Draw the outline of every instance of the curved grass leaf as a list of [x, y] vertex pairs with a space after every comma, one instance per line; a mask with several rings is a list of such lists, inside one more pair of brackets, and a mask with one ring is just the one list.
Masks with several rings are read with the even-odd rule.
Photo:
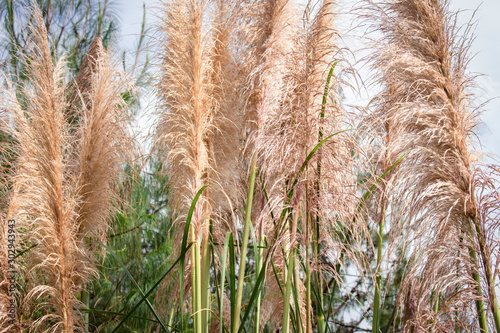
[[[189, 232], [189, 229], [191, 221], [195, 208], [197, 202], [202, 193], [209, 185], [205, 185], [197, 192], [191, 204], [186, 220], [183, 233], [183, 237], [181, 247], [181, 252], [185, 254], [187, 244], [187, 240]], [[180, 305], [184, 304], [184, 297], [183, 293], [184, 277], [185, 261], [185, 257], [181, 255], [180, 268]], [[181, 332], [185, 331], [184, 330], [184, 320], [183, 311], [181, 306], [180, 316]]]
[[[334, 136], [339, 134], [345, 132], [349, 131], [351, 129], [347, 129], [345, 130], [339, 131], [335, 133], [328, 136], [319, 142], [311, 151], [307, 156], [297, 174], [292, 184], [292, 186], [290, 190], [287, 195], [287, 204], [289, 204], [294, 193], [295, 188], [298, 183], [300, 177], [306, 168], [309, 162], [318, 149], [327, 141]], [[282, 216], [283, 218], [283, 213]]]
[[369, 196], [373, 191], [381, 180], [401, 161], [404, 157], [406, 154], [404, 154], [393, 164], [376, 180], [375, 184], [373, 184], [365, 194], [359, 206], [358, 207], [358, 212], [362, 210], [363, 205], [366, 201]]

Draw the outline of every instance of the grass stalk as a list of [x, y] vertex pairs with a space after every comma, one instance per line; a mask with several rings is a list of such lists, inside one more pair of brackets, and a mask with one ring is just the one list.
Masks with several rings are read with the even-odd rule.
[[[196, 238], [195, 240], [194, 230], [193, 226], [190, 226], [190, 232], [191, 244], [193, 245], [191, 249], [191, 269], [192, 295], [192, 313], [195, 314], [196, 312], [196, 287], [195, 289], [196, 282], [196, 278], [195, 265], [196, 259], [195, 250]], [[196, 321], [196, 315], [194, 315], [193, 322], [193, 331], [196, 332]], [[183, 306], [181, 303], [181, 312], [183, 312]], [[181, 284], [180, 288], [182, 291], [183, 287]]]
[[249, 234], [250, 228], [253, 197], [254, 188], [256, 175], [256, 157], [255, 154], [252, 158], [250, 173], [249, 190], [247, 200], [247, 205], [246, 209], [242, 241], [241, 257], [239, 269], [238, 281], [236, 297], [235, 309], [234, 314], [232, 331], [235, 332], [237, 331], [240, 324], [240, 318], [244, 279], [245, 275], [246, 258]]
[[[323, 287], [321, 271], [319, 268], [314, 274], [315, 280], [315, 287], [318, 292], [317, 302], [316, 307], [316, 316], [318, 333], [325, 333], [325, 320], [323, 310], [323, 292], [322, 294]], [[315, 235], [313, 245], [313, 253], [315, 258], [319, 257], [318, 256], [320, 251], [319, 246], [320, 232], [319, 217], [317, 217], [315, 229]]]
[[312, 317], [311, 308], [312, 304], [311, 303], [311, 283], [310, 260], [309, 251], [310, 247], [309, 236], [310, 222], [310, 215], [311, 214], [307, 213], [306, 228], [305, 261], [305, 278], [306, 300], [306, 333], [312, 333], [310, 329], [312, 325], [311, 321]]
[[291, 291], [292, 277], [295, 261], [295, 252], [293, 248], [289, 254], [289, 257], [287, 271], [287, 277], [285, 286], [284, 305], [283, 312], [282, 333], [289, 333], [290, 331], [289, 324], [290, 326], [290, 299]]
[[[479, 325], [482, 332], [487, 333], [488, 331], [486, 312], [484, 308], [484, 302], [482, 298], [482, 293], [481, 282], [480, 277], [478, 271], [473, 271], [472, 276], [476, 283], [476, 290], [480, 298], [476, 300], [476, 308], [478, 313], [479, 321]], [[479, 267], [477, 264], [477, 255], [475, 251], [471, 250], [469, 252], [471, 257], [476, 265], [477, 269]]]
[[173, 321], [175, 312], [175, 308], [171, 308], [169, 318], [167, 325], [170, 328], [174, 327], [173, 326]]
[[226, 266], [228, 251], [229, 242], [232, 241], [231, 234], [231, 232], [227, 232], [225, 235], [223, 254], [221, 273], [220, 289], [219, 306], [219, 313], [220, 323], [219, 325], [220, 329], [220, 333], [224, 333], [223, 312], [224, 307], [223, 307], [225, 284]]
[[383, 238], [385, 218], [386, 208], [386, 204], [384, 201], [382, 204], [381, 214], [379, 224], [379, 228], [377, 250], [377, 260], [376, 277], [375, 288], [374, 301], [373, 312], [372, 333], [379, 333], [380, 329], [380, 313], [381, 283], [381, 266], [383, 243]]
[[[324, 333], [325, 329], [323, 307], [323, 296], [322, 289], [323, 291], [321, 272], [319, 268], [315, 275], [315, 282], [318, 293], [316, 309], [317, 328], [319, 333]], [[322, 101], [322, 106], [320, 115], [320, 119], [324, 119], [327, 100], [330, 84], [334, 73], [334, 69], [339, 62], [335, 62], [332, 66], [329, 71], [324, 89]], [[320, 251], [319, 247], [320, 231], [320, 219], [318, 215], [316, 216], [315, 231], [315, 238], [313, 241], [313, 251], [314, 259], [318, 257]], [[319, 154], [317, 166], [318, 179], [316, 183], [318, 198], [320, 195], [320, 184], [319, 182], [321, 178], [321, 150]], [[318, 142], [322, 142], [323, 138], [323, 128], [321, 125], [318, 134]], [[310, 300], [310, 288], [308, 288], [308, 296]], [[308, 316], [308, 321], [310, 317]]]
[[488, 259], [489, 257], [485, 245], [485, 241], [483, 235], [478, 218], [476, 216], [474, 219], [474, 223], [479, 244], [483, 265], [485, 269], [486, 281], [488, 285], [490, 302], [490, 306], [493, 316], [495, 324], [496, 332], [500, 332], [500, 313], [497, 300], [495, 288], [495, 284], [493, 272], [491, 271], [491, 267], [490, 263]]
[[194, 228], [195, 227], [191, 226], [191, 243], [193, 244], [191, 252], [191, 266], [192, 288], [192, 304], [193, 326], [193, 331], [196, 333], [200, 333], [202, 326], [201, 313], [200, 311], [202, 302], [201, 301], [201, 281], [200, 258], [200, 246], [196, 239]]
[[[87, 309], [89, 308], [90, 294], [87, 290], [83, 290], [81, 296], [82, 300], [82, 304], [83, 302], [85, 308]], [[84, 324], [83, 322], [84, 328], [84, 332], [89, 332], [89, 317], [90, 313], [89, 312], [85, 312], [84, 315]]]
[[211, 244], [208, 240], [209, 235], [205, 235], [205, 239], [203, 240], [205, 244], [203, 248], [202, 270], [201, 279], [201, 286], [202, 324], [202, 333], [208, 333], [208, 329], [210, 317], [210, 276], [211, 248]]
[[[293, 277], [294, 284], [293, 284], [295, 295], [295, 304], [297, 328], [297, 332], [303, 333], [303, 324], [301, 313], [301, 309], [300, 304], [301, 306], [302, 302], [300, 290], [300, 284], [299, 267], [296, 263], [298, 258], [294, 258]], [[295, 249], [294, 250], [294, 256], [296, 257], [297, 255]]]
[[194, 273], [193, 290], [193, 309], [195, 328], [194, 333], [201, 333], [203, 328], [202, 323], [202, 292], [201, 288], [202, 284], [201, 279], [200, 250], [200, 246], [198, 242], [195, 242], [193, 248], [194, 256], [193, 269]]
[[[295, 245], [294, 245], [297, 228], [298, 213], [299, 212], [295, 211], [291, 230], [290, 241], [290, 247], [287, 271], [286, 277], [285, 292], [284, 298], [283, 317], [283, 326], [282, 333], [290, 333], [290, 326], [289, 328], [290, 321], [290, 298], [292, 286], [292, 277], [294, 273], [295, 269]], [[297, 320], [298, 323], [298, 317]]]
[[236, 295], [236, 259], [234, 245], [234, 238], [232, 233], [230, 233], [229, 242], [229, 274], [228, 281], [229, 279], [230, 298], [231, 320], [231, 330], [234, 326], [235, 313]]
[[[195, 242], [194, 229], [193, 225], [191, 225], [191, 221], [196, 207], [196, 204], [200, 197], [202, 193], [209, 185], [205, 185], [198, 191], [193, 200], [189, 209], [184, 228], [181, 246], [181, 250], [182, 256], [179, 257], [180, 265], [179, 275], [180, 281], [180, 318], [181, 332], [184, 332], [185, 327], [184, 320], [184, 297], [183, 293], [185, 264], [185, 252], [187, 248], [188, 240], [188, 236], [189, 234], [191, 246]], [[191, 249], [191, 259], [194, 263], [194, 253]], [[193, 273], [194, 268], [192, 268]]]
[[440, 292], [433, 292], [431, 295], [431, 299], [434, 299], [434, 305], [433, 310], [437, 315], [439, 308], [440, 304], [439, 293]]
[[[257, 285], [257, 280], [259, 275], [262, 268], [262, 264], [263, 248], [265, 245], [265, 239], [261, 239], [255, 255], [256, 266], [256, 270], [255, 275], [256, 283]], [[256, 305], [254, 321], [254, 333], [260, 333], [259, 327], [260, 325], [260, 312], [261, 294], [259, 293], [256, 300]]]

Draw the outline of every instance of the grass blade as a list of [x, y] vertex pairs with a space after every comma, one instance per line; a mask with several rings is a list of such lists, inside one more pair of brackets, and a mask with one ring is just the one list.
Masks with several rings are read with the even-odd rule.
[[247, 205], [245, 214], [245, 218], [242, 241], [242, 245], [239, 269], [238, 283], [237, 290], [233, 324], [232, 331], [236, 331], [236, 330], [240, 324], [240, 316], [242, 299], [244, 284], [246, 262], [246, 258], [249, 234], [250, 227], [251, 221], [251, 215], [256, 174], [256, 156], [254, 155], [252, 159], [250, 175], [249, 186], [247, 201]]
[[[206, 185], [199, 190], [195, 196], [192, 202], [186, 218], [186, 222], [184, 228], [182, 241], [181, 246], [181, 253], [186, 249], [189, 232], [190, 225], [191, 221], [195, 208], [197, 202], [202, 193], [209, 185]], [[181, 332], [185, 331], [184, 330], [184, 319], [183, 308], [182, 304], [184, 304], [184, 298], [183, 291], [184, 279], [185, 261], [185, 257], [182, 257], [180, 265], [180, 302], [181, 306], [180, 317]]]
[[231, 327], [233, 327], [234, 320], [235, 306], [236, 289], [235, 284], [236, 279], [235, 274], [235, 254], [233, 234], [231, 232], [229, 240], [229, 272], [230, 276], [229, 283], [230, 288], [231, 320]]
[[232, 234], [228, 231], [225, 236], [223, 252], [222, 265], [221, 270], [220, 293], [221, 293], [220, 298], [219, 305], [220, 327], [220, 333], [223, 333], [224, 326], [223, 317], [223, 302], [224, 298], [225, 282], [226, 266], [228, 250], [229, 242], [232, 241]]

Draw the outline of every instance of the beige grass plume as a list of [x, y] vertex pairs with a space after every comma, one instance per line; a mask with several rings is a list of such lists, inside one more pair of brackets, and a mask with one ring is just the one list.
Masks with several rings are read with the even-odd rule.
[[[167, 167], [174, 186], [178, 204], [185, 209], [190, 205], [195, 195], [202, 187], [211, 183], [213, 153], [211, 147], [216, 129], [213, 122], [214, 116], [210, 91], [209, 75], [212, 74], [208, 54], [210, 50], [206, 43], [207, 33], [203, 18], [207, 5], [206, 1], [201, 0], [167, 1], [163, 3], [160, 31], [162, 35], [161, 47], [160, 79], [157, 86], [158, 94], [162, 104], [156, 131], [155, 146], [168, 158]], [[209, 200], [204, 194], [198, 202], [192, 221], [198, 238], [203, 230], [208, 230], [205, 222], [211, 211]]]
[[[341, 58], [338, 33], [334, 26], [335, 10], [335, 1], [322, 1], [318, 3], [310, 1], [305, 7], [302, 20], [298, 19], [298, 10], [294, 9], [296, 18], [289, 19], [284, 33], [275, 36], [280, 38], [271, 50], [264, 53], [270, 60], [264, 63], [264, 71], [260, 106], [257, 121], [256, 145], [261, 161], [261, 168], [269, 185], [274, 185], [267, 190], [278, 208], [285, 202], [286, 193], [307, 156], [320, 141], [330, 135], [345, 129], [346, 114], [339, 101], [339, 80], [335, 74], [331, 77], [328, 96], [323, 99], [329, 71]], [[325, 231], [329, 222], [336, 217], [346, 223], [352, 215], [355, 200], [352, 186], [354, 182], [350, 153], [350, 140], [348, 135], [340, 134], [329, 140], [315, 155], [300, 178], [297, 200], [308, 210], [302, 221], [305, 237], [315, 215], [321, 217], [322, 234], [326, 237]], [[344, 223], [348, 228], [352, 226]]]
[[[248, 188], [248, 168], [253, 154], [259, 155], [260, 147], [259, 138], [262, 133], [263, 121], [270, 109], [279, 107], [279, 98], [284, 84], [283, 77], [285, 64], [287, 60], [285, 55], [291, 51], [293, 36], [297, 21], [296, 12], [291, 0], [256, 0], [248, 2], [243, 8], [244, 22], [243, 34], [245, 43], [242, 73], [246, 80], [244, 115], [245, 125], [242, 132], [245, 139], [245, 147], [242, 155], [243, 167], [240, 171], [241, 177], [241, 193], [247, 194]], [[276, 198], [269, 204], [266, 199], [259, 179], [263, 180], [266, 187], [272, 187], [274, 181], [261, 169], [262, 161], [259, 157], [256, 162], [259, 169], [259, 176], [255, 187], [252, 211], [252, 222], [256, 227], [258, 241], [273, 231], [269, 208], [276, 206]], [[261, 322], [263, 326], [270, 321], [272, 327], [279, 325], [279, 319], [282, 315], [283, 305], [283, 297], [266, 297], [276, 295], [278, 288], [272, 273], [265, 282], [266, 295], [262, 301]], [[280, 271], [284, 269], [281, 264], [284, 260], [279, 250], [273, 258]]]
[[122, 171], [124, 161], [130, 160], [133, 144], [127, 130], [128, 117], [125, 111], [127, 107], [120, 94], [124, 86], [125, 81], [119, 72], [113, 69], [110, 59], [102, 44], [101, 38], [97, 37], [91, 45], [85, 56], [82, 69], [88, 77], [85, 84], [90, 87], [81, 87], [77, 84], [83, 104], [76, 115], [79, 119], [79, 126], [72, 139], [77, 151], [77, 175], [76, 184], [78, 200], [77, 216], [78, 236], [81, 241], [89, 237], [93, 240], [105, 241], [110, 213], [118, 193], [117, 182]]
[[[222, 253], [225, 236], [226, 232], [230, 231], [237, 236], [237, 212], [236, 207], [240, 204], [239, 189], [240, 182], [239, 173], [239, 160], [242, 147], [242, 113], [243, 101], [241, 91], [243, 91], [244, 78], [241, 73], [242, 55], [239, 37], [241, 35], [242, 17], [241, 5], [240, 1], [223, 0], [214, 0], [209, 13], [209, 20], [211, 24], [210, 49], [209, 54], [211, 70], [209, 92], [212, 98], [212, 110], [214, 117], [213, 121], [215, 129], [211, 148], [213, 152], [213, 164], [210, 177], [216, 187], [208, 188], [212, 209], [212, 225], [211, 236], [218, 253]], [[217, 317], [223, 316], [226, 324], [230, 322], [227, 318], [231, 315], [227, 304]], [[218, 332], [220, 328], [220, 321], [216, 320], [214, 315], [209, 332]], [[213, 256], [214, 265], [220, 264], [218, 256]]]
[[67, 162], [64, 158], [62, 151], [68, 148], [66, 121], [64, 114], [65, 105], [64, 96], [64, 88], [62, 84], [63, 66], [61, 62], [54, 66], [48, 44], [47, 36], [39, 8], [33, 11], [35, 22], [30, 28], [33, 44], [33, 58], [27, 66], [32, 90], [27, 87], [24, 91], [27, 103], [29, 118], [24, 115], [21, 107], [18, 103], [15, 110], [16, 124], [16, 138], [19, 144], [18, 168], [15, 181], [17, 188], [16, 198], [17, 204], [17, 217], [30, 232], [28, 238], [32, 243], [37, 244], [37, 248], [31, 253], [33, 259], [33, 269], [46, 272], [46, 280], [29, 292], [33, 296], [48, 295], [55, 310], [54, 314], [46, 315], [39, 321], [51, 320], [54, 324], [53, 329], [70, 332], [81, 319], [75, 311], [79, 303], [77, 299], [78, 287], [74, 282], [89, 274], [77, 259], [78, 249], [76, 242], [76, 231], [73, 222], [75, 218], [74, 211], [76, 207], [76, 189], [67, 186]]
[[[278, 95], [282, 91], [284, 68], [286, 60], [285, 55], [289, 53], [293, 44], [293, 37], [297, 22], [297, 13], [292, 1], [286, 0], [256, 0], [248, 3], [244, 8], [245, 26], [243, 31], [245, 39], [246, 53], [243, 70], [248, 79], [247, 100], [245, 106], [245, 119], [247, 123], [244, 134], [251, 139], [262, 126], [263, 119], [266, 109], [270, 108], [272, 103], [275, 103]], [[255, 140], [251, 140], [252, 146]]]
[[[20, 106], [12, 91], [9, 110], [15, 120], [11, 132], [17, 142], [14, 185], [16, 191], [13, 212], [20, 226], [27, 231], [21, 236], [36, 247], [31, 249], [28, 263], [31, 273], [40, 279], [35, 287], [29, 291], [28, 296], [47, 300], [39, 306], [54, 309], [33, 323], [34, 328], [47, 322], [51, 331], [72, 332], [81, 328], [83, 324], [79, 309], [81, 305], [78, 295], [88, 281], [97, 274], [94, 266], [96, 241], [105, 241], [105, 234], [109, 219], [115, 184], [128, 143], [122, 115], [124, 110], [114, 71], [111, 67], [103, 49], [94, 56], [95, 66], [90, 83], [91, 87], [83, 93], [81, 98], [87, 101], [78, 112], [79, 122], [77, 129], [71, 125], [67, 110], [63, 62], [59, 61], [54, 65], [47, 39], [47, 35], [39, 7], [33, 7], [34, 22], [28, 27], [31, 38], [32, 58], [26, 64], [29, 79], [25, 84], [22, 92], [26, 105]], [[100, 41], [96, 40], [92, 46], [99, 48]]]
[[448, 10], [446, 1], [430, 0], [400, 0], [381, 4], [375, 14], [381, 21], [379, 28], [384, 34], [374, 59], [384, 89], [379, 96], [379, 111], [386, 124], [390, 124], [397, 138], [387, 150], [393, 157], [407, 153], [396, 175], [398, 184], [394, 190], [398, 195], [400, 200], [398, 204], [406, 210], [404, 220], [408, 246], [412, 250], [411, 269], [404, 282], [402, 292], [408, 296], [407, 306], [412, 306], [411, 316], [406, 316], [406, 330], [418, 330], [431, 328], [449, 330], [456, 326], [477, 326], [477, 322], [471, 320], [474, 316], [473, 301], [484, 297], [476, 293], [477, 284], [471, 276], [471, 272], [477, 272], [479, 264], [472, 259], [468, 249], [480, 252], [478, 246], [482, 234], [477, 232], [473, 222], [477, 220], [478, 206], [474, 197], [475, 189], [473, 173], [475, 159], [472, 147], [477, 114], [469, 90], [472, 79], [466, 74], [467, 54], [467, 36], [459, 37], [459, 31], [454, 22], [454, 16]]
[[[340, 105], [339, 80], [335, 72], [331, 77], [327, 95], [324, 102], [325, 87], [330, 69], [334, 66], [336, 71], [340, 72], [342, 57], [338, 32], [334, 27], [335, 9], [335, 1], [323, 1], [316, 4], [311, 1], [306, 6], [302, 20], [294, 38], [293, 50], [287, 54], [283, 74], [284, 87], [282, 87], [278, 98], [277, 107], [269, 108], [263, 118], [260, 142], [265, 171], [277, 173], [282, 182], [286, 180], [291, 183], [291, 178], [297, 174], [305, 159], [319, 141], [346, 128], [346, 110]], [[311, 199], [310, 207], [328, 206], [328, 215], [334, 213], [346, 217], [352, 215], [352, 172], [350, 164], [350, 156], [351, 140], [348, 134], [343, 133], [335, 136], [322, 146], [310, 162], [307, 170], [301, 179], [308, 183], [311, 193], [301, 192]], [[314, 185], [318, 177], [321, 177], [319, 195]], [[333, 196], [337, 202], [319, 203], [318, 200], [326, 200]], [[321, 165], [321, 175], [317, 175], [319, 165]]]
[[[183, 219], [197, 192], [206, 185], [215, 185], [205, 189], [197, 204], [191, 222], [194, 240], [199, 241], [202, 237], [201, 252], [203, 252], [209, 235], [209, 220], [213, 219], [215, 237], [222, 235], [224, 230], [234, 230], [231, 207], [236, 195], [234, 189], [237, 182], [237, 159], [241, 142], [239, 138], [239, 112], [241, 102], [236, 91], [240, 84], [235, 51], [235, 41], [238, 18], [238, 3], [224, 0], [212, 1], [198, 0], [189, 1], [165, 1], [162, 5], [162, 16], [159, 24], [160, 42], [159, 79], [157, 85], [158, 96], [161, 102], [158, 122], [155, 135], [155, 145], [173, 183], [177, 209], [181, 212], [176, 230], [182, 230]], [[184, 289], [189, 292], [190, 282], [186, 279]], [[182, 237], [182, 232], [178, 232], [178, 237]], [[188, 275], [190, 263], [186, 271]]]
[[218, 188], [210, 189], [214, 223], [212, 235], [219, 245], [223, 243], [225, 232], [232, 231], [236, 234], [236, 225], [233, 211], [236, 206], [240, 204], [238, 187], [240, 182], [238, 171], [240, 152], [242, 148], [242, 110], [244, 101], [240, 92], [244, 89], [244, 79], [241, 72], [242, 59], [239, 41], [243, 17], [239, 1], [221, 0], [215, 0], [210, 12], [211, 34], [209, 57], [211, 64], [210, 86], [211, 90], [213, 119], [215, 130], [213, 134], [213, 166], [210, 177]]

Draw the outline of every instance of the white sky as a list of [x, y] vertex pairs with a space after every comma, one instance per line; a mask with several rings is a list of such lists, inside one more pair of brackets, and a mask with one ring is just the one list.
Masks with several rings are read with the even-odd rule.
[[[477, 10], [472, 20], [476, 23], [475, 39], [472, 45], [471, 52], [474, 56], [469, 64], [468, 69], [471, 73], [484, 74], [475, 80], [481, 90], [478, 94], [478, 101], [491, 100], [486, 106], [481, 119], [486, 125], [479, 128], [479, 137], [482, 145], [481, 149], [486, 153], [485, 159], [490, 163], [494, 160], [499, 160], [500, 152], [500, 97], [500, 58], [500, 0], [450, 0], [450, 9], [455, 10], [463, 9], [458, 19], [460, 24], [468, 22], [471, 18], [476, 8]], [[139, 33], [142, 20], [142, 6], [145, 2], [148, 13], [148, 24], [152, 23], [152, 18], [158, 10], [154, 8], [158, 1], [152, 0], [115, 0], [114, 9], [121, 19], [121, 29], [120, 46], [129, 48], [133, 47]], [[361, 104], [366, 103], [367, 96], [354, 96], [347, 91], [348, 103]], [[139, 118], [140, 127], [149, 130], [152, 124], [151, 118]], [[341, 5], [341, 11], [346, 13], [350, 12], [348, 2], [352, 4], [353, 0], [337, 0]], [[356, 56], [358, 52], [355, 48], [359, 46], [359, 42], [352, 45]], [[338, 26], [342, 29], [348, 29], [350, 27]], [[338, 25], [343, 24], [342, 16]], [[152, 99], [146, 96], [147, 101]], [[362, 76], [364, 71], [360, 70]]]
[[462, 13], [464, 23], [473, 15], [473, 9], [478, 9], [473, 19], [477, 24], [475, 39], [472, 46], [471, 53], [476, 55], [470, 62], [469, 71], [484, 74], [484, 76], [477, 78], [477, 84], [484, 92], [483, 96], [478, 96], [490, 101], [485, 108], [486, 110], [481, 119], [487, 125], [479, 130], [479, 134], [485, 153], [492, 153], [496, 155], [494, 160], [499, 161], [500, 151], [500, 65], [500, 22], [499, 18], [500, 10], [500, 1], [496, 0], [452, 0], [450, 6], [453, 9], [470, 9]]

